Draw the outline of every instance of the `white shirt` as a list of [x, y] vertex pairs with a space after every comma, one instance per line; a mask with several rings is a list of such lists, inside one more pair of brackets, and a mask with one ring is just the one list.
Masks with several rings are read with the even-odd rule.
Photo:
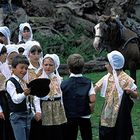
[[1, 104], [0, 106], [0, 112], [4, 112], [3, 111], [1, 107]]
[[[41, 113], [40, 100], [40, 98], [36, 96], [34, 96], [34, 100], [33, 101], [35, 109], [35, 112], [37, 112]], [[36, 74], [37, 74], [42, 67], [40, 60], [39, 62], [39, 68], [34, 67], [30, 62], [30, 64], [28, 68], [29, 69], [33, 69]]]
[[[16, 88], [14, 84], [9, 80], [8, 81], [6, 87], [7, 92], [8, 92], [11, 97], [12, 101], [16, 104], [18, 104], [22, 102], [26, 97], [24, 94], [24, 92], [20, 94], [17, 94]], [[12, 77], [15, 78], [19, 83], [19, 78], [13, 74]]]

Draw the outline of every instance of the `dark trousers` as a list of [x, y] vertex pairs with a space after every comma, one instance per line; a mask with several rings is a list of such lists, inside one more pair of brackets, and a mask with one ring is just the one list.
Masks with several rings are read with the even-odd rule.
[[6, 120], [0, 119], [0, 140], [15, 140], [14, 134], [9, 120], [7, 117]]
[[115, 128], [106, 127], [102, 126], [100, 126], [99, 129], [99, 140], [115, 140]]
[[65, 138], [66, 136], [66, 140], [77, 140], [78, 130], [80, 130], [80, 135], [81, 133], [82, 140], [92, 140], [92, 130], [90, 118], [67, 118], [68, 120], [67, 124], [67, 128], [66, 131], [68, 131], [64, 134], [66, 134]]
[[29, 140], [43, 140], [44, 136], [44, 133], [42, 127], [42, 122], [41, 121], [37, 121], [33, 118], [31, 122], [31, 127], [30, 131]]
[[44, 140], [67, 140], [65, 137], [66, 124], [62, 124], [58, 125], [54, 125], [46, 126], [42, 126], [43, 132], [44, 132], [43, 137], [44, 135]]
[[121, 138], [120, 136], [116, 135], [116, 128], [114, 127], [110, 128], [112, 127], [108, 127], [100, 126], [99, 129], [99, 140], [130, 140], [131, 138], [132, 137], [128, 135], [128, 136], [124, 138], [124, 137]]

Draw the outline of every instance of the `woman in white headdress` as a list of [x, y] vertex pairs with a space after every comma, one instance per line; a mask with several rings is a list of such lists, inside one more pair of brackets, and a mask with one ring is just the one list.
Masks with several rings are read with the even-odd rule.
[[21, 23], [19, 26], [19, 30], [18, 41], [19, 45], [21, 43], [27, 43], [25, 42], [33, 40], [33, 36], [32, 29], [29, 23], [25, 22], [27, 23]]
[[7, 26], [4, 26], [0, 27], [0, 43], [7, 45], [11, 44], [10, 43], [10, 38], [11, 34], [9, 28]]
[[48, 95], [42, 98], [41, 97], [42, 102], [41, 107], [42, 105], [42, 122], [43, 128], [45, 133], [43, 134], [46, 139], [51, 140], [56, 140], [54, 139], [60, 140], [64, 140], [64, 128], [65, 124], [67, 121], [65, 114], [65, 112], [62, 99], [62, 92], [60, 86], [62, 79], [62, 77], [60, 77], [58, 70], [60, 63], [59, 57], [55, 54], [46, 54], [43, 59], [42, 65], [43, 67], [43, 72], [41, 76], [38, 78], [46, 78], [50, 79], [50, 91]]
[[[123, 71], [123, 69], [125, 61], [123, 56], [120, 52], [116, 51], [112, 51], [107, 55], [108, 61], [105, 66], [107, 68], [108, 74], [106, 75], [98, 81], [95, 85], [95, 90], [96, 92], [101, 91], [101, 96], [105, 99], [102, 110], [100, 119], [99, 136], [100, 140], [130, 140], [131, 136], [133, 133], [131, 118], [131, 111], [132, 107], [130, 107], [131, 102], [133, 104], [132, 98], [136, 99], [138, 95], [137, 88], [135, 84], [133, 79], [127, 74]], [[129, 100], [127, 102], [126, 98], [127, 99]], [[124, 120], [120, 122], [120, 120]], [[118, 126], [122, 125], [121, 126], [121, 127]], [[124, 112], [126, 111], [127, 113]]]

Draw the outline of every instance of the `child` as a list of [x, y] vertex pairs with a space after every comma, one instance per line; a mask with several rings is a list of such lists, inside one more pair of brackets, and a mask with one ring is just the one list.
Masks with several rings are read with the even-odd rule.
[[25, 44], [18, 44], [17, 47], [18, 45], [18, 50], [19, 54], [23, 55], [22, 54], [24, 53], [25, 49]]
[[30, 81], [37, 78], [41, 75], [42, 67], [42, 48], [39, 42], [37, 41], [27, 41], [25, 45], [25, 50], [23, 54], [25, 54], [29, 60], [30, 64], [28, 68], [29, 76], [29, 81]]
[[99, 136], [100, 140], [129, 140], [131, 139], [131, 135], [133, 135], [133, 131], [131, 119], [131, 115], [130, 115], [133, 104], [132, 98], [137, 98], [138, 94], [137, 91], [137, 87], [134, 83], [134, 80], [127, 74], [123, 71], [123, 67], [125, 62], [123, 55], [120, 52], [116, 51], [111, 51], [107, 56], [109, 62], [105, 65], [107, 69], [108, 73], [96, 83], [95, 90], [96, 92], [101, 91], [101, 96], [105, 99], [101, 114], [99, 132]]
[[33, 36], [32, 29], [29, 23], [21, 23], [19, 26], [19, 31], [18, 42], [19, 44], [23, 43], [27, 43], [25, 42], [29, 41], [33, 40]]
[[6, 60], [6, 56], [7, 56], [6, 52], [7, 52], [5, 45], [1, 44], [0, 45], [0, 80], [1, 78], [0, 85], [0, 123], [1, 121], [0, 126], [0, 131], [1, 137], [3, 137], [2, 134], [3, 129], [2, 131], [3, 121], [1, 120], [5, 120], [5, 116], [1, 105], [3, 104], [2, 95], [1, 91], [5, 90], [5, 86], [6, 78], [5, 77], [1, 72], [2, 67], [1, 66]]
[[15, 56], [12, 62], [12, 69], [13, 73], [10, 79], [7, 81], [6, 86], [8, 102], [9, 106], [10, 114], [10, 121], [14, 132], [15, 138], [17, 140], [28, 140], [29, 138], [30, 125], [32, 116], [33, 116], [30, 110], [30, 104], [28, 100], [28, 96], [31, 90], [26, 87], [26, 83], [23, 79], [23, 78], [27, 72], [28, 66], [29, 66], [29, 62], [27, 58], [25, 56], [21, 55], [16, 55], [18, 56]]
[[[37, 78], [41, 75], [42, 71], [42, 49], [40, 43], [36, 41], [27, 41], [25, 44], [25, 53], [29, 60], [29, 64], [30, 63], [28, 68], [27, 81], [29, 81], [29, 82]], [[41, 134], [40, 136], [41, 130], [41, 110], [38, 104], [40, 103], [37, 99], [36, 96], [32, 97], [32, 99], [37, 103], [33, 106], [35, 106], [35, 108], [31, 110], [34, 112], [34, 116], [31, 122], [31, 123], [30, 140], [37, 140], [42, 138]]]
[[5, 87], [6, 77], [1, 73], [2, 65], [6, 60], [7, 52], [7, 50], [4, 44], [0, 44], [0, 136], [1, 140], [14, 140], [14, 136], [13, 133], [9, 119], [9, 113], [7, 104], [7, 100], [5, 92]]
[[[6, 90], [5, 89], [5, 84], [6, 80], [5, 76], [1, 73], [2, 65], [6, 60], [7, 52], [5, 45], [1, 44], [0, 45], [0, 91]], [[0, 103], [0, 118], [1, 119], [5, 120], [5, 116], [4, 115], [3, 110]], [[0, 102], [1, 103], [2, 103], [2, 98], [1, 100], [2, 97], [0, 92]], [[0, 132], [2, 132], [1, 130]]]
[[7, 26], [4, 26], [0, 27], [0, 43], [7, 45], [11, 44], [10, 43], [10, 33], [11, 35], [9, 28]]
[[62, 93], [60, 88], [60, 84], [62, 79], [59, 75], [58, 70], [60, 63], [59, 57], [55, 54], [46, 54], [43, 59], [43, 63], [42, 61], [43, 67], [43, 72], [41, 76], [38, 78], [48, 78], [51, 80], [50, 87], [50, 91], [48, 95], [43, 98], [41, 98], [42, 104], [41, 103], [42, 109], [42, 121], [43, 129], [45, 133], [43, 134], [46, 140], [67, 140], [65, 139], [64, 138], [64, 132], [65, 124], [67, 120], [66, 119], [63, 103], [62, 98]]
[[5, 46], [5, 45], [0, 43], [0, 67], [2, 63], [3, 64], [6, 60], [7, 54], [7, 50]]
[[93, 85], [90, 79], [87, 78], [82, 75], [83, 70], [84, 66], [84, 61], [83, 57], [79, 54], [73, 54], [68, 57], [67, 62], [70, 73], [70, 75], [69, 79], [63, 81], [61, 85], [63, 96], [64, 105], [68, 122], [67, 123], [67, 133], [66, 139], [69, 140], [77, 140], [78, 128], [79, 127], [81, 134], [82, 140], [92, 140], [92, 131], [90, 117], [91, 113], [93, 110], [95, 99], [95, 94], [94, 90]]
[[13, 58], [17, 55], [18, 55], [18, 50], [16, 46], [14, 45], [6, 45], [7, 52], [7, 56], [5, 64], [4, 62], [1, 67], [2, 67], [1, 70], [2, 73], [6, 78], [7, 81], [11, 76], [12, 72], [12, 70], [11, 66]]

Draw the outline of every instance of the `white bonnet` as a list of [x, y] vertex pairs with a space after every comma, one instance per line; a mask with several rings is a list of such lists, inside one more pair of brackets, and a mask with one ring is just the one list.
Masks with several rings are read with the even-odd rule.
[[124, 56], [119, 52], [115, 50], [116, 51], [113, 51], [109, 53], [108, 54], [107, 56], [111, 66], [112, 66], [112, 68], [116, 70], [119, 69], [123, 68], [125, 61]]
[[29, 23], [21, 23], [19, 26], [19, 37], [18, 35], [19, 43], [22, 39], [22, 34], [25, 27], [28, 27], [30, 31], [30, 35], [31, 35], [29, 40], [32, 40], [33, 38], [32, 29]]
[[9, 28], [7, 26], [4, 26], [0, 27], [0, 31], [7, 39], [9, 45], [10, 43], [10, 38], [11, 34]]
[[27, 41], [25, 44], [25, 48], [24, 55], [26, 55], [28, 57], [30, 51], [33, 46], [39, 46], [42, 50], [40, 43], [37, 41]]
[[51, 58], [54, 62], [55, 66], [55, 69], [58, 69], [60, 65], [60, 60], [58, 56], [59, 55], [53, 54], [46, 54], [43, 59], [43, 60], [47, 58]]
[[18, 50], [18, 48], [16, 44], [12, 44], [10, 45], [6, 45], [7, 52], [7, 56], [13, 52], [15, 52], [19, 53]]
[[55, 66], [55, 73], [58, 79], [58, 82], [61, 83], [62, 77], [60, 77], [58, 70], [58, 69], [60, 65], [60, 60], [58, 56], [59, 55], [53, 54], [46, 54], [43, 59], [43, 60], [47, 58], [51, 58], [54, 62]]
[[24, 48], [25, 50], [25, 44], [23, 42], [22, 44], [18, 44], [17, 47], [20, 48]]

